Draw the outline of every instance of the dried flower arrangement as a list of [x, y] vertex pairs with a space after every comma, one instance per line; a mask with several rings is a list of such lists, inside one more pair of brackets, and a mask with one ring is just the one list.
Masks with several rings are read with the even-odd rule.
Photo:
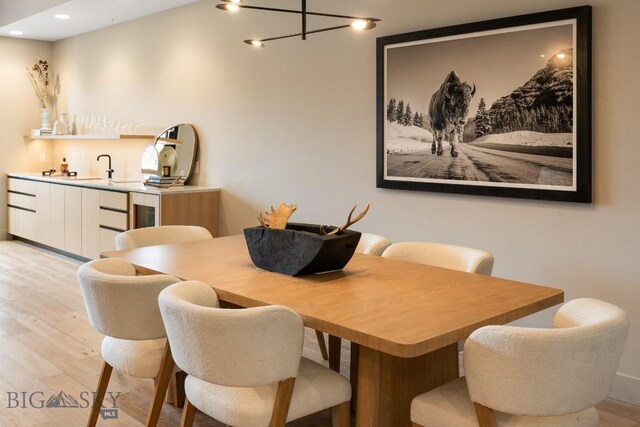
[[46, 108], [49, 80], [49, 75], [48, 70], [49, 66], [47, 61], [39, 59], [31, 68], [26, 67], [26, 71], [32, 84], [43, 109]]

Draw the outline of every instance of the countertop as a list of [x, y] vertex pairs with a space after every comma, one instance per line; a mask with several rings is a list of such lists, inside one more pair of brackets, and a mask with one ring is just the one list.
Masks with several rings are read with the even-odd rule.
[[212, 187], [187, 185], [168, 188], [160, 188], [152, 186], [146, 186], [140, 181], [121, 179], [109, 179], [91, 176], [82, 176], [74, 177], [56, 176], [54, 177], [44, 176], [40, 173], [25, 172], [27, 173], [10, 172], [6, 174], [10, 177], [43, 182], [104, 190], [123, 192], [133, 192], [162, 195], [160, 194], [186, 193], [220, 191], [220, 189]]

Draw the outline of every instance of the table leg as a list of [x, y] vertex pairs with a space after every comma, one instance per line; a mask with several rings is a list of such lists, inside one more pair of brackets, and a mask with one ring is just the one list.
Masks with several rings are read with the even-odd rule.
[[410, 415], [410, 403], [415, 396], [437, 387], [458, 377], [457, 342], [446, 347], [415, 358], [403, 358], [390, 355], [364, 346], [360, 346], [359, 354], [356, 427], [411, 426]]
[[350, 368], [350, 380], [352, 388], [352, 396], [350, 408], [352, 414], [356, 413], [357, 402], [358, 388], [358, 369], [359, 359], [360, 345], [351, 341]]
[[329, 367], [336, 372], [340, 373], [341, 357], [341, 338], [335, 336], [329, 335], [329, 350], [328, 355], [329, 363]]

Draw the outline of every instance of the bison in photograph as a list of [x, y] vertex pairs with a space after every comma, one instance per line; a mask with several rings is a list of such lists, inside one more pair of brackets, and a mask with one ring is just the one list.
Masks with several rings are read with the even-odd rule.
[[436, 142], [437, 144], [437, 155], [442, 157], [443, 153], [442, 142], [447, 134], [451, 147], [451, 157], [458, 157], [457, 145], [461, 138], [467, 119], [471, 99], [474, 95], [476, 90], [475, 84], [471, 86], [467, 83], [462, 81], [452, 69], [438, 90], [432, 95], [429, 107], [430, 124], [433, 135], [432, 154], [436, 154]]

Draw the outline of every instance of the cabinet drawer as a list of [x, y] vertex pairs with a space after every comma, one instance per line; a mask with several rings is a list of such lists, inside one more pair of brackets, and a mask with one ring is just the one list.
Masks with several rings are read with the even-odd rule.
[[8, 190], [11, 191], [33, 195], [36, 196], [36, 182], [22, 179], [12, 178], [8, 178]]
[[115, 251], [116, 249], [115, 240], [115, 235], [116, 237], [120, 232], [102, 228], [100, 228], [100, 252]]
[[36, 212], [36, 197], [22, 194], [8, 192], [8, 198], [7, 203], [12, 206], [27, 209]]
[[8, 231], [10, 234], [31, 240], [35, 240], [36, 221], [35, 212], [33, 212], [21, 209], [9, 207], [8, 210]]
[[126, 231], [128, 228], [128, 214], [123, 212], [118, 212], [104, 209], [100, 209], [99, 218], [100, 226], [104, 226], [122, 231]]
[[100, 207], [119, 210], [124, 211], [128, 211], [128, 193], [123, 193], [108, 191], [100, 190]]

